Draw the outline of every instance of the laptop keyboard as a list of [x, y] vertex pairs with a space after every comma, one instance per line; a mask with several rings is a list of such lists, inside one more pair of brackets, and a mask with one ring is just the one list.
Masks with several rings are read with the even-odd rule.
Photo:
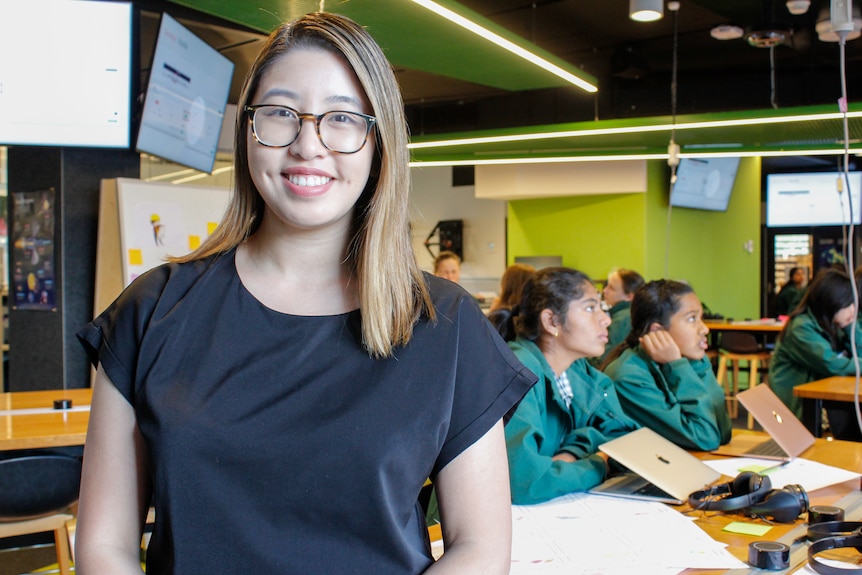
[[634, 494], [639, 495], [669, 499], [677, 499], [655, 485], [656, 484], [648, 483], [640, 488], [634, 491]]
[[777, 443], [774, 439], [770, 439], [757, 445], [745, 452], [745, 455], [755, 455], [779, 457], [785, 457], [786, 453]]

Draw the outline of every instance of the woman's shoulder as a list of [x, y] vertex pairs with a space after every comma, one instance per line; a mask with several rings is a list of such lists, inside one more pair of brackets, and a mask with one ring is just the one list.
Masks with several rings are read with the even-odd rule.
[[133, 305], [138, 307], [167, 299], [175, 300], [180, 299], [194, 286], [198, 284], [203, 278], [222, 277], [228, 277], [234, 268], [230, 264], [233, 260], [229, 253], [186, 262], [168, 262], [155, 267], [147, 271], [133, 280], [117, 299], [114, 305], [119, 306]]
[[605, 368], [604, 372], [614, 379], [618, 375], [635, 371], [647, 370], [649, 360], [641, 355], [636, 348], [625, 348], [618, 357]]
[[539, 374], [543, 371], [546, 363], [541, 351], [535, 343], [522, 337], [518, 337], [514, 340], [507, 342], [509, 347], [520, 361], [534, 373]]

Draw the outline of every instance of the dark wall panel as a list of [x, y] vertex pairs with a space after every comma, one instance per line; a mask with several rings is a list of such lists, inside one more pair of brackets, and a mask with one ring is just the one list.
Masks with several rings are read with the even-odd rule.
[[[8, 155], [8, 187], [11, 205], [16, 193], [54, 189], [54, 246], [56, 311], [10, 310], [8, 366], [9, 379], [6, 387], [12, 391], [60, 388], [79, 388], [89, 386], [89, 364], [74, 335], [80, 326], [92, 318], [100, 182], [102, 178], [138, 177], [140, 173], [140, 156], [128, 150], [103, 150], [75, 148], [12, 147]], [[14, 231], [10, 228], [10, 273], [14, 273]], [[15, 295], [10, 293], [10, 306]]]

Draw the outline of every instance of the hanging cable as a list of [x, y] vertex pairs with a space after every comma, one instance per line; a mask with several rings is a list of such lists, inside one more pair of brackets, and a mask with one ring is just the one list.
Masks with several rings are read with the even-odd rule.
[[680, 148], [675, 142], [677, 107], [678, 44], [678, 15], [680, 3], [676, 1], [670, 1], [667, 6], [669, 11], [673, 13], [673, 36], [672, 59], [671, 92], [671, 110], [672, 116], [670, 141], [668, 147], [668, 164], [671, 170], [668, 205], [667, 210], [664, 267], [664, 277], [669, 278], [669, 265], [671, 238], [670, 234], [673, 196], [677, 179], [676, 170], [680, 160], [679, 155]]
[[771, 82], [770, 100], [772, 108], [778, 109], [777, 98], [776, 80], [775, 63], [775, 42], [769, 45], [770, 61], [770, 84]]
[[850, 343], [852, 358], [855, 368], [854, 407], [858, 429], [862, 434], [862, 411], [859, 404], [860, 396], [860, 368], [856, 337], [859, 324], [859, 295], [855, 272], [855, 236], [854, 213], [853, 196], [849, 176], [849, 125], [847, 113], [848, 109], [848, 98], [846, 78], [846, 67], [845, 48], [847, 31], [841, 30], [837, 31], [839, 38], [839, 69], [841, 89], [841, 96], [838, 102], [842, 117], [844, 152], [842, 157], [843, 163], [837, 184], [839, 193], [846, 193], [849, 217], [848, 229], [846, 235], [846, 254], [845, 259], [847, 273], [851, 280], [853, 301], [857, 308], [857, 313], [850, 331]]

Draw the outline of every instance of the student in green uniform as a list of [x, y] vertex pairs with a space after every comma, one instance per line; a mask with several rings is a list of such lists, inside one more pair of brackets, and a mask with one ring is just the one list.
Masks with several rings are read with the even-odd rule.
[[525, 285], [520, 304], [509, 312], [509, 330], [517, 335], [509, 344], [519, 360], [540, 379], [522, 400], [505, 427], [512, 498], [515, 504], [539, 503], [568, 493], [587, 490], [602, 482], [609, 473], [607, 457], [598, 451], [598, 445], [637, 429], [639, 425], [623, 412], [610, 379], [587, 362], [587, 358], [601, 354], [607, 341], [608, 315], [602, 311], [598, 292], [587, 275], [569, 268], [558, 267], [541, 269]]
[[690, 286], [674, 280], [658, 280], [646, 284], [635, 293], [631, 308], [632, 328], [627, 338], [609, 355], [603, 368], [606, 374], [613, 379], [621, 403], [625, 411], [640, 424], [651, 429], [684, 448], [710, 451], [731, 440], [731, 422], [726, 410], [724, 394], [713, 373], [711, 363], [706, 356], [708, 327], [702, 322], [703, 310], [700, 301]]
[[857, 309], [854, 301], [850, 277], [845, 272], [830, 268], [820, 271], [810, 285], [800, 304], [791, 314], [777, 340], [769, 371], [769, 385], [782, 400], [800, 418], [802, 413], [801, 402], [793, 393], [793, 388], [798, 385], [836, 375], [855, 375], [855, 367], [850, 346], [850, 331], [853, 327]]
[[775, 315], [787, 315], [791, 313], [801, 300], [805, 292], [804, 284], [806, 276], [805, 269], [800, 267], [792, 267], [788, 273], [788, 280], [780, 290], [776, 298], [775, 305]]
[[630, 313], [631, 303], [635, 293], [644, 283], [644, 279], [638, 272], [628, 269], [619, 269], [609, 274], [606, 285], [602, 292], [604, 301], [609, 308], [608, 312], [611, 318], [611, 324], [608, 329], [608, 341], [604, 352], [595, 365], [600, 365], [614, 348], [625, 340], [631, 330], [631, 320]]

